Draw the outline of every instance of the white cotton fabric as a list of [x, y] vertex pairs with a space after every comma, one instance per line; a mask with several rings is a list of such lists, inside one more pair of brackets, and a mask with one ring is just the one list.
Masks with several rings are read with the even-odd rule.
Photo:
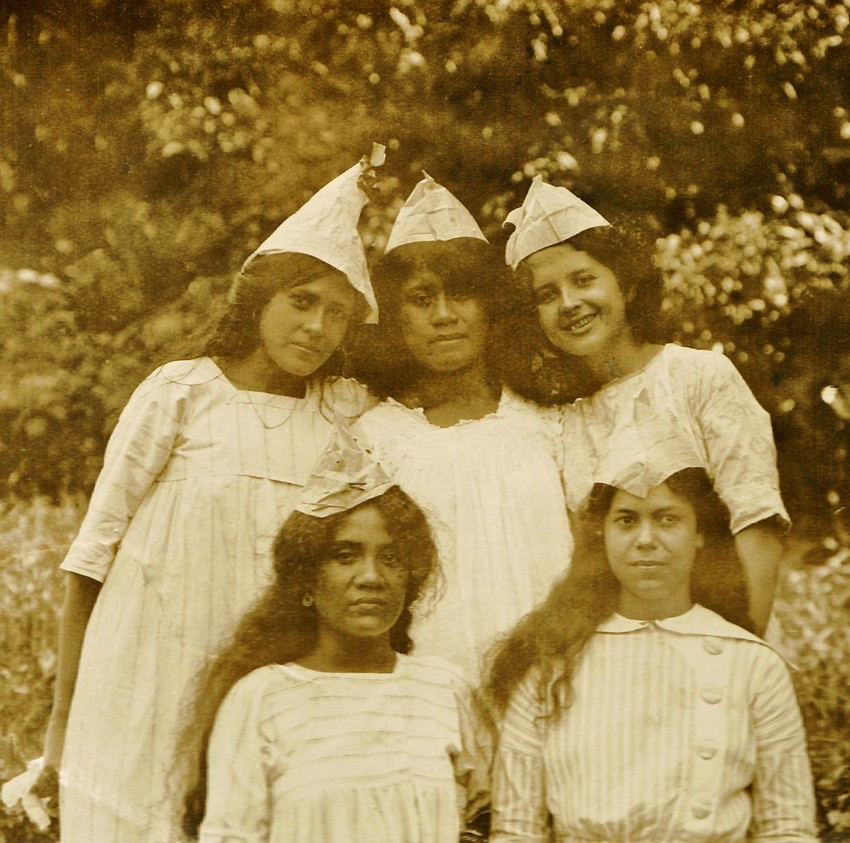
[[431, 600], [426, 599], [417, 613], [411, 631], [416, 655], [441, 655], [462, 666], [472, 678], [480, 673], [488, 647], [545, 597], [554, 581], [568, 569], [572, 543], [562, 487], [554, 454], [558, 446], [557, 412], [538, 408], [505, 389], [497, 410], [481, 419], [461, 422], [445, 429], [431, 424], [422, 409], [410, 409], [390, 398], [361, 417], [353, 427], [356, 437], [372, 450], [382, 467], [424, 510], [435, 535], [442, 572]]
[[130, 399], [110, 440], [103, 468], [79, 534], [61, 568], [104, 582], [88, 625], [71, 710], [62, 765], [62, 843], [158, 843], [177, 839], [180, 795], [169, 780], [181, 705], [198, 669], [231, 632], [244, 612], [271, 579], [270, 549], [276, 532], [292, 509], [316, 459], [331, 438], [333, 411], [352, 418], [368, 406], [365, 391], [354, 382], [343, 380], [309, 387], [303, 399], [235, 389], [211, 358], [167, 363], [143, 382]]
[[209, 746], [209, 774], [206, 813], [200, 832], [201, 843], [455, 843], [464, 823], [489, 803], [489, 736], [478, 718], [469, 688], [458, 669], [442, 660], [399, 656], [394, 671], [390, 674], [324, 673], [293, 664], [265, 666], [236, 683], [219, 711]]
[[[557, 722], [546, 719], [533, 672], [517, 689], [500, 729], [500, 748], [494, 770], [492, 843], [743, 843], [749, 826], [752, 836], [746, 840], [816, 843], [814, 797], [803, 726], [790, 678], [781, 657], [760, 640], [699, 605], [684, 615], [662, 621], [634, 621], [616, 615], [600, 626], [581, 657], [573, 683], [574, 701]], [[554, 823], [554, 837], [549, 837], [549, 815]]]
[[610, 383], [591, 396], [564, 407], [562, 416], [564, 481], [570, 510], [579, 510], [596, 482], [613, 485], [642, 497], [673, 473], [688, 467], [704, 467], [731, 514], [731, 528], [734, 533], [776, 514], [787, 523], [788, 516], [780, 496], [775, 447], [769, 415], [759, 404], [731, 361], [721, 354], [667, 344], [642, 370]]

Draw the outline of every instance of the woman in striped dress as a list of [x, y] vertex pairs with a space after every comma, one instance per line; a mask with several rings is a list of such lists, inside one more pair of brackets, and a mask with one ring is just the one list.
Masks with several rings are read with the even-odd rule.
[[62, 566], [68, 574], [54, 706], [45, 745], [45, 771], [61, 768], [60, 826], [62, 843], [174, 843], [178, 813], [168, 784], [184, 691], [208, 657], [218, 648], [271, 577], [270, 547], [279, 524], [291, 511], [315, 461], [329, 441], [335, 414], [354, 418], [367, 407], [368, 399], [360, 385], [336, 377], [338, 349], [351, 323], [363, 318], [375, 305], [355, 224], [367, 197], [359, 185], [366, 165], [356, 165], [331, 182], [279, 227], [247, 261], [233, 287], [228, 306], [202, 356], [168, 363], [153, 372], [135, 391], [114, 429], [84, 523]]
[[276, 579], [202, 679], [178, 756], [188, 762], [185, 831], [205, 843], [252, 841], [256, 843], [454, 843], [484, 839], [478, 827], [489, 804], [489, 740], [460, 669], [440, 657], [408, 657], [411, 612], [436, 561], [436, 550], [425, 516], [412, 500], [374, 466], [348, 487], [334, 479], [352, 467], [344, 461], [328, 460], [331, 491], [315, 506], [300, 504], [281, 529], [274, 548]]
[[553, 589], [546, 603], [523, 621], [496, 652], [488, 688], [503, 715], [494, 778], [492, 843], [580, 843], [731, 843], [746, 840], [815, 843], [814, 799], [802, 723], [788, 672], [781, 658], [750, 631], [742, 573], [732, 547], [727, 512], [719, 502], [703, 469], [690, 468], [676, 473], [641, 497], [610, 486], [597, 486], [585, 512], [570, 573]]

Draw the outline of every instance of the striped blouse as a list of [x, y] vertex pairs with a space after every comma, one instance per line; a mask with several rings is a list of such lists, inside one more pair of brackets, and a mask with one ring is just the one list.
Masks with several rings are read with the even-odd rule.
[[555, 722], [546, 719], [532, 673], [518, 688], [502, 723], [493, 787], [493, 843], [548, 841], [551, 822], [558, 843], [739, 843], [750, 829], [753, 841], [815, 842], [814, 797], [802, 723], [788, 672], [780, 657], [757, 638], [699, 605], [682, 616], [659, 621], [634, 621], [615, 614], [598, 628], [579, 664], [573, 682], [574, 700], [565, 714]]
[[472, 818], [489, 803], [489, 735], [476, 714], [470, 691], [459, 669], [439, 657], [420, 658], [399, 656], [392, 674], [324, 673], [293, 664], [270, 665], [254, 671], [235, 685], [221, 707], [210, 739], [207, 811], [200, 832], [200, 843], [455, 843], [466, 821]]

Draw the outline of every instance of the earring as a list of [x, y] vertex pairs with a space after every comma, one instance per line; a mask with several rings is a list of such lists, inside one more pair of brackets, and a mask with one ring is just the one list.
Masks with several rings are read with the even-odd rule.
[[304, 607], [310, 607], [314, 604], [314, 599], [313, 595], [309, 593], [305, 593], [303, 597], [301, 602]]

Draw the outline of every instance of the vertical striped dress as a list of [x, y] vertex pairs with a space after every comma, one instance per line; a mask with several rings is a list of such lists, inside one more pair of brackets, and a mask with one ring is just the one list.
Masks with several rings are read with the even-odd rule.
[[65, 570], [104, 582], [86, 632], [62, 759], [61, 838], [64, 843], [171, 843], [179, 838], [179, 796], [169, 779], [183, 699], [199, 668], [231, 632], [246, 609], [271, 579], [270, 546], [280, 525], [290, 513], [318, 455], [330, 439], [334, 411], [353, 418], [365, 408], [365, 391], [354, 382], [341, 380], [309, 387], [304, 399], [240, 390], [232, 386], [212, 359], [166, 363], [139, 386], [126, 407], [109, 442], [104, 465], [79, 534], [62, 566]]
[[500, 747], [494, 770], [492, 843], [690, 843], [741, 843], [745, 840], [816, 843], [814, 796], [802, 722], [788, 671], [780, 656], [759, 639], [698, 604], [683, 615], [659, 621], [635, 621], [615, 614], [598, 628], [581, 657], [572, 683], [574, 698], [559, 720], [548, 720], [532, 674], [517, 688], [500, 729]]

